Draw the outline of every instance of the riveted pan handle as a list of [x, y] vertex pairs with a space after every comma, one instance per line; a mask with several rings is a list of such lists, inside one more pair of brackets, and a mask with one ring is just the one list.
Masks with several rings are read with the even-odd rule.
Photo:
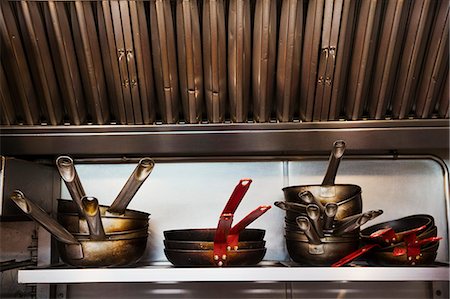
[[270, 205], [261, 205], [246, 216], [239, 222], [231, 228], [227, 237], [227, 246], [235, 250], [239, 249], [238, 248], [239, 236], [240, 232], [244, 230], [250, 224], [261, 216], [268, 211], [271, 207]]

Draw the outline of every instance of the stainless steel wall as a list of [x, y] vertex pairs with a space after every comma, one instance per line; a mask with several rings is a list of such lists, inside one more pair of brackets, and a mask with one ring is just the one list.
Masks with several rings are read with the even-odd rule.
[[[237, 162], [157, 163], [152, 173], [131, 202], [129, 208], [140, 210], [151, 213], [149, 245], [144, 260], [151, 261], [165, 260], [163, 249], [163, 231], [170, 229], [216, 227], [219, 216], [234, 187], [241, 178], [252, 178], [253, 182], [244, 199], [236, 211], [235, 222], [261, 204], [273, 204], [274, 201], [283, 200], [282, 188], [289, 185], [310, 184], [320, 184], [327, 167], [327, 160], [319, 161]], [[438, 261], [449, 262], [448, 243], [448, 204], [444, 196], [444, 178], [441, 166], [436, 161], [424, 159], [399, 160], [356, 160], [349, 158], [343, 158], [335, 183], [352, 183], [362, 186], [363, 210], [382, 209], [385, 214], [364, 226], [413, 214], [425, 213], [434, 216], [438, 227], [438, 234], [444, 238], [439, 245]], [[76, 167], [87, 194], [98, 198], [101, 204], [110, 204], [114, 199], [135, 167], [133, 164], [108, 164], [94, 165], [84, 164]], [[265, 260], [288, 260], [283, 234], [284, 211], [274, 207], [250, 226], [265, 229], [268, 249]], [[62, 198], [70, 198], [65, 187], [62, 192]]]

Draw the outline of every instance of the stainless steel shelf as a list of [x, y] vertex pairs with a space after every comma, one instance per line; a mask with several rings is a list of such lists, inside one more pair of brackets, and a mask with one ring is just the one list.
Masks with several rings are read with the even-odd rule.
[[18, 275], [18, 283], [27, 283], [63, 284], [80, 283], [99, 283], [154, 282], [158, 283], [181, 282], [218, 282], [222, 281], [235, 282], [258, 282], [307, 281], [449, 281], [450, 271], [448, 267], [343, 267], [339, 268], [323, 267], [301, 267], [267, 266], [249, 267], [209, 268], [174, 268], [167, 263], [157, 265], [133, 268], [97, 268], [83, 269], [61, 268], [50, 268], [19, 270]]
[[345, 139], [350, 150], [357, 152], [384, 153], [392, 151], [405, 151], [412, 150], [422, 152], [432, 149], [449, 150], [449, 119], [429, 119], [425, 120], [344, 121], [281, 123], [253, 123], [152, 125], [133, 126], [121, 125], [45, 126], [2, 126], [0, 132], [1, 154], [11, 156], [53, 156], [62, 153], [78, 156], [117, 156], [150, 154], [154, 157], [184, 157], [260, 155], [288, 155], [328, 153], [330, 145], [337, 139]]

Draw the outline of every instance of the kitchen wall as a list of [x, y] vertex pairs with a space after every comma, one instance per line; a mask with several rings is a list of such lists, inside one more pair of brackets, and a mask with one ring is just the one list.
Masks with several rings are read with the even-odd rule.
[[[253, 182], [249, 190], [235, 213], [236, 222], [257, 206], [270, 204], [274, 207], [249, 226], [266, 230], [267, 251], [265, 259], [284, 261], [289, 259], [284, 242], [284, 211], [274, 206], [273, 202], [283, 199], [282, 188], [289, 185], [321, 184], [328, 163], [325, 159], [317, 161], [231, 162], [157, 163], [153, 171], [130, 203], [129, 208], [151, 213], [150, 220], [150, 234], [147, 251], [142, 260], [149, 261], [159, 261], [166, 260], [163, 251], [163, 231], [173, 229], [215, 227], [221, 212], [235, 186], [241, 178], [252, 178]], [[414, 214], [429, 214], [434, 216], [438, 230], [438, 234], [445, 238], [441, 241], [437, 260], [448, 262], [448, 207], [444, 195], [444, 180], [442, 168], [436, 161], [425, 159], [379, 159], [363, 160], [344, 157], [337, 174], [336, 183], [352, 183], [362, 187], [363, 211], [382, 209], [385, 213], [365, 226]], [[132, 164], [93, 165], [85, 164], [76, 166], [80, 178], [87, 194], [98, 198], [100, 203], [108, 205], [113, 201], [136, 166]], [[71, 198], [64, 186], [61, 198]]]

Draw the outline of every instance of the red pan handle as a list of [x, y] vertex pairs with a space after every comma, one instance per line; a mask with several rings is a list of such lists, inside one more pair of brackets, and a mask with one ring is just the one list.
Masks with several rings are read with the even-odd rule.
[[244, 196], [248, 190], [252, 181], [251, 179], [241, 179], [236, 186], [227, 203], [220, 217], [218, 225], [216, 231], [214, 239], [214, 246], [213, 255], [214, 261], [218, 266], [222, 266], [226, 262], [227, 254], [227, 237], [231, 228], [234, 213]]
[[227, 237], [227, 247], [231, 247], [231, 248], [236, 250], [238, 246], [237, 247], [239, 240], [239, 235], [242, 230], [266, 212], [272, 207], [269, 205], [261, 205], [246, 216], [238, 223], [231, 228]]
[[343, 258], [337, 262], [331, 265], [333, 267], [339, 267], [344, 265], [352, 261], [358, 257], [365, 253], [371, 249], [380, 245], [373, 243], [375, 244], [368, 244], [351, 253]]
[[420, 240], [416, 240], [413, 244], [409, 243], [408, 242], [406, 246], [403, 246], [395, 247], [392, 253], [393, 253], [394, 256], [400, 256], [406, 254], [408, 254], [408, 258], [410, 256], [416, 257], [418, 253], [419, 254], [421, 250], [420, 246], [426, 244], [438, 241], [442, 239], [442, 237], [432, 237]]
[[242, 200], [244, 196], [248, 190], [252, 182], [252, 179], [241, 179], [238, 184], [237, 184], [226, 205], [223, 210], [222, 214], [226, 214], [230, 213], [233, 214]]

